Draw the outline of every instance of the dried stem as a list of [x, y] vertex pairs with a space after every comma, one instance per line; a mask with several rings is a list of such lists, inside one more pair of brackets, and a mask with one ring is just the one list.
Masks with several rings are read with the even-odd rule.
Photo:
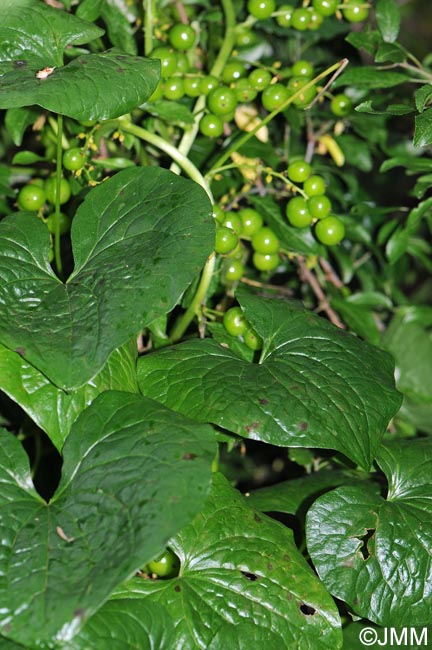
[[304, 258], [299, 257], [298, 262], [300, 269], [300, 275], [301, 279], [309, 284], [312, 290], [319, 301], [318, 310], [325, 312], [330, 321], [339, 328], [345, 329], [345, 325], [339, 318], [336, 312], [332, 309], [326, 296], [316, 277], [307, 266]]

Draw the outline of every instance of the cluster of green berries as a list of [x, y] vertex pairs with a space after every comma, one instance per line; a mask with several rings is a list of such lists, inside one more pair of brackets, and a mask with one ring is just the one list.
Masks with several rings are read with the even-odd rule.
[[369, 4], [363, 0], [322, 0], [313, 0], [309, 7], [302, 6], [296, 7], [289, 5], [285, 5], [277, 6], [276, 0], [248, 0], [247, 7], [249, 14], [258, 20], [274, 18], [279, 26], [286, 28], [290, 27], [298, 31], [315, 30], [320, 28], [325, 18], [334, 15], [339, 9], [343, 17], [349, 22], [359, 22], [363, 21], [368, 17], [369, 11]]
[[255, 351], [262, 349], [263, 342], [262, 339], [251, 326], [245, 317], [242, 310], [238, 305], [229, 309], [224, 313], [223, 320], [223, 324], [228, 334], [232, 336], [240, 338], [249, 348]]
[[[37, 212], [41, 215], [45, 208], [49, 211], [49, 206], [55, 206], [57, 197], [57, 182], [55, 176], [50, 176], [45, 181], [40, 178], [35, 178], [26, 185], [21, 188], [17, 197], [17, 201], [19, 209], [24, 211]], [[82, 169], [85, 163], [85, 155], [80, 148], [70, 148], [63, 153], [63, 166], [66, 170], [74, 172]], [[61, 235], [66, 233], [70, 230], [71, 220], [67, 215], [62, 212], [58, 214], [52, 213], [47, 216], [45, 221], [49, 230], [53, 235], [56, 231], [58, 221]], [[60, 183], [59, 202], [61, 206], [67, 203], [71, 196], [71, 187], [69, 182], [66, 177], [61, 176]]]
[[226, 257], [222, 265], [222, 277], [225, 282], [231, 283], [237, 281], [243, 276], [245, 252], [247, 253], [241, 240], [249, 241], [252, 249], [252, 261], [255, 268], [260, 271], [273, 271], [278, 265], [280, 260], [279, 256], [280, 242], [273, 230], [265, 225], [261, 216], [254, 208], [245, 207], [236, 212], [231, 210], [225, 212], [218, 206], [214, 206], [214, 215], [217, 222], [215, 245], [215, 252]]
[[297, 228], [306, 228], [315, 223], [314, 233], [317, 239], [325, 245], [329, 246], [337, 244], [342, 240], [345, 234], [345, 228], [343, 223], [338, 217], [331, 214], [332, 206], [331, 201], [325, 193], [326, 185], [322, 176], [312, 174], [310, 164], [303, 160], [298, 160], [289, 164], [287, 171], [288, 179], [294, 183], [303, 185], [300, 195], [295, 196], [289, 200], [286, 206], [286, 215], [290, 224]]

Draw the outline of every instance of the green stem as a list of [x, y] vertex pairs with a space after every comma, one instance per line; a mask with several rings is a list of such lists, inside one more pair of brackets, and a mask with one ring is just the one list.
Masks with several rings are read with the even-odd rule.
[[[222, 72], [235, 44], [236, 28], [236, 16], [232, 0], [222, 0], [222, 4], [225, 16], [225, 36], [219, 53], [209, 73], [211, 76], [219, 77]], [[181, 154], [187, 156], [197, 135], [199, 126], [199, 119], [197, 118], [194, 123], [184, 134], [179, 144], [178, 148]], [[199, 116], [205, 107], [206, 101], [205, 96], [201, 95], [198, 99], [193, 109], [193, 114]], [[171, 171], [178, 173], [178, 169], [174, 163], [171, 167]]]
[[202, 186], [207, 193], [213, 204], [214, 200], [209, 185], [197, 167], [184, 155], [180, 152], [178, 148], [171, 144], [161, 137], [127, 120], [120, 118], [116, 121], [121, 131], [129, 133], [153, 145], [171, 157], [184, 172], [193, 180]]
[[56, 190], [55, 213], [56, 217], [54, 240], [54, 256], [57, 272], [61, 278], [63, 274], [63, 269], [61, 257], [61, 251], [60, 218], [59, 219], [60, 211], [60, 192], [62, 172], [62, 146], [63, 124], [63, 115], [58, 114], [57, 121], [57, 144], [56, 167]]
[[153, 48], [153, 33], [154, 11], [154, 0], [143, 0], [144, 18], [144, 52], [145, 56], [149, 55]]
[[216, 257], [214, 251], [209, 257], [204, 267], [198, 287], [191, 303], [187, 309], [179, 318], [174, 325], [169, 337], [171, 341], [174, 342], [182, 338], [189, 325], [198, 313], [201, 306], [205, 301], [205, 298], [214, 272]]
[[331, 66], [311, 80], [303, 86], [286, 100], [281, 106], [270, 113], [260, 121], [257, 124], [252, 130], [247, 132], [237, 140], [217, 159], [205, 176], [212, 174], [214, 170], [220, 168], [231, 155], [233, 153], [241, 148], [252, 137], [253, 137], [258, 130], [269, 123], [278, 114], [283, 111], [298, 97], [307, 89], [317, 84], [322, 79], [346, 66], [348, 60], [344, 59]]

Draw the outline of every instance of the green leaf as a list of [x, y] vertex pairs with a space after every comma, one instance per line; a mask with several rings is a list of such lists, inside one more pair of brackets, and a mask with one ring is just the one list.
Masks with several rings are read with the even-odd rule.
[[367, 100], [362, 102], [355, 107], [355, 110], [360, 113], [365, 113], [377, 115], [403, 115], [412, 113], [415, 110], [411, 107], [403, 104], [392, 104], [381, 110], [375, 109], [372, 105], [372, 100]]
[[379, 63], [383, 63], [387, 62], [392, 63], [401, 63], [406, 61], [407, 57], [407, 53], [405, 49], [398, 43], [381, 43], [376, 53], [375, 58], [375, 62]]
[[[117, 591], [115, 597], [135, 599], [159, 603], [165, 606], [174, 621], [176, 636], [175, 648], [221, 648], [219, 635], [228, 640], [234, 637], [223, 627], [253, 622], [257, 638], [271, 637], [271, 633], [281, 637], [281, 645], [274, 646], [281, 650], [298, 648], [335, 649], [342, 647], [339, 617], [335, 605], [314, 575], [296, 547], [290, 530], [249, 507], [243, 497], [233, 489], [222, 475], [216, 473], [211, 495], [201, 513], [170, 542], [170, 546], [180, 559], [181, 567], [179, 578], [164, 580], [146, 580], [132, 579]], [[225, 648], [246, 646], [228, 644]], [[250, 640], [250, 630], [248, 626], [246, 640]]]
[[363, 49], [371, 55], [373, 55], [378, 47], [382, 42], [382, 38], [379, 32], [375, 30], [370, 31], [350, 32], [347, 36], [345, 40], [356, 48], [359, 49]]
[[293, 252], [310, 255], [319, 253], [322, 248], [312, 234], [310, 228], [301, 229], [290, 226], [285, 218], [282, 217], [280, 206], [269, 196], [261, 197], [251, 194], [248, 198], [253, 206], [262, 216], [267, 225], [275, 232], [281, 243], [281, 247]]
[[81, 18], [88, 21], [95, 21], [100, 15], [102, 6], [105, 0], [81, 0], [76, 10], [76, 15]]
[[378, 0], [376, 7], [376, 14], [377, 24], [380, 31], [385, 42], [392, 43], [396, 40], [399, 32], [401, 16], [399, 7], [397, 5], [395, 0]]
[[425, 107], [432, 98], [432, 84], [425, 84], [418, 89], [414, 94], [415, 102], [417, 110], [421, 113], [425, 108]]
[[35, 122], [40, 113], [39, 111], [30, 108], [17, 108], [15, 109], [10, 109], [6, 112], [5, 119], [5, 125], [10, 134], [15, 145], [20, 146], [22, 142], [25, 130], [29, 126]]
[[75, 419], [101, 392], [108, 390], [118, 390], [133, 393], [138, 393], [136, 374], [136, 344], [132, 342], [113, 352], [99, 373], [92, 380], [76, 391], [66, 392], [58, 388], [49, 381], [47, 377], [25, 361], [18, 353], [0, 345], [0, 389], [22, 407], [38, 426], [46, 432], [55, 446], [60, 451]]
[[106, 602], [90, 619], [79, 634], [61, 646], [62, 650], [115, 650], [150, 650], [175, 648], [174, 625], [166, 609], [158, 603], [147, 600], [146, 602], [117, 599]]
[[44, 373], [55, 384], [64, 389], [76, 389], [88, 382], [102, 367], [111, 353], [161, 315], [169, 312], [201, 269], [214, 244], [214, 221], [211, 215], [211, 205], [204, 190], [197, 184], [161, 168], [149, 167], [123, 170], [89, 192], [74, 217], [71, 234], [76, 269], [64, 285], [54, 274], [48, 262], [50, 243], [47, 227], [32, 215], [20, 212], [0, 222], [0, 301], [2, 305], [0, 316], [0, 341], [6, 346], [21, 353], [24, 359]]
[[26, 61], [30, 64], [41, 67], [62, 65], [63, 59], [63, 53], [66, 47], [71, 44], [78, 45], [86, 43], [103, 35], [104, 31], [95, 25], [87, 22], [69, 13], [54, 8], [39, 0], [2, 0], [0, 7], [0, 61]]
[[339, 488], [319, 498], [308, 513], [307, 524], [307, 545], [312, 560], [321, 579], [332, 594], [345, 601], [354, 613], [380, 625], [391, 626], [425, 625], [429, 623], [432, 606], [431, 582], [432, 526], [431, 483], [432, 441], [427, 439], [411, 441], [393, 441], [382, 446], [377, 461], [389, 482], [387, 498], [365, 494], [361, 488], [351, 487]]
[[50, 111], [71, 117], [79, 121], [86, 120], [98, 120], [115, 118], [127, 113], [147, 100], [155, 89], [159, 79], [160, 61], [129, 55], [117, 49], [112, 49], [106, 52], [79, 56], [64, 66], [55, 68], [46, 78], [40, 79], [36, 75], [40, 69], [40, 64], [23, 60], [22, 64], [0, 76], [0, 108], [14, 108], [37, 104]]
[[261, 298], [239, 291], [237, 297], [248, 320], [265, 342], [259, 363], [249, 363], [240, 359], [233, 353], [212, 340], [192, 340], [142, 357], [138, 364], [138, 382], [143, 393], [197, 420], [211, 422], [241, 436], [281, 446], [329, 448], [338, 450], [366, 469], [369, 468], [389, 420], [399, 407], [401, 398], [394, 388], [393, 363], [390, 356], [338, 328], [294, 302]]
[[358, 304], [352, 304], [344, 298], [339, 296], [335, 296], [330, 299], [331, 306], [341, 315], [343, 321], [348, 325], [351, 330], [374, 345], [379, 345], [381, 334], [371, 309], [367, 306]]
[[0, 557], [0, 630], [6, 637], [33, 648], [46, 642], [69, 640], [103, 603], [118, 584], [159, 553], [169, 540], [201, 510], [211, 481], [211, 463], [215, 453], [213, 430], [209, 427], [196, 424], [150, 400], [123, 392], [108, 391], [99, 396], [77, 419], [63, 448], [64, 462], [61, 483], [48, 505], [33, 489], [26, 454], [17, 439], [4, 430], [0, 436], [0, 461], [2, 541]]
[[39, 155], [32, 151], [21, 150], [13, 157], [12, 164], [23, 165], [32, 165], [37, 162], [45, 161], [47, 159], [44, 157]]
[[430, 145], [432, 142], [432, 108], [429, 108], [415, 117], [415, 127], [413, 143], [415, 147], [422, 147]]
[[135, 28], [134, 24], [137, 17], [132, 10], [133, 4], [127, 0], [105, 0], [101, 7], [101, 15], [107, 27], [107, 32], [111, 43], [115, 46], [130, 54], [137, 55], [137, 44], [135, 38]]
[[340, 75], [333, 85], [337, 87], [351, 85], [361, 88], [366, 88], [370, 89], [379, 88], [387, 88], [399, 85], [407, 81], [409, 77], [406, 73], [380, 69], [373, 66], [363, 66], [361, 67], [350, 67]]

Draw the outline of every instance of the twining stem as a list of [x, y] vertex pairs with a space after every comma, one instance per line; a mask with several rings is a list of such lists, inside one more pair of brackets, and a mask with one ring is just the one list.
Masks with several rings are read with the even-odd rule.
[[116, 121], [122, 132], [127, 132], [153, 145], [165, 153], [193, 180], [202, 186], [207, 193], [213, 204], [214, 200], [208, 183], [196, 166], [184, 155], [180, 152], [178, 148], [168, 142], [163, 138], [127, 120], [120, 118]]
[[61, 256], [61, 246], [60, 223], [60, 192], [62, 173], [62, 145], [63, 123], [63, 115], [58, 114], [57, 121], [57, 141], [56, 164], [56, 187], [55, 210], [56, 219], [55, 222], [54, 247], [54, 256], [57, 272], [61, 278], [63, 274], [63, 270]]
[[153, 33], [154, 11], [154, 0], [143, 0], [144, 18], [144, 52], [145, 56], [149, 55], [153, 48]]
[[[231, 155], [234, 152], [238, 150], [261, 128], [269, 123], [278, 114], [283, 111], [298, 97], [306, 90], [315, 85], [322, 79], [335, 72], [340, 73], [346, 66], [349, 60], [344, 59], [334, 64], [305, 84], [285, 101], [281, 106], [270, 113], [256, 124], [254, 128], [246, 133], [234, 142], [215, 162], [207, 173], [207, 175], [212, 174], [214, 170], [220, 168]], [[338, 75], [334, 75], [333, 80], [336, 76]]]
[[[212, 76], [219, 77], [224, 69], [226, 63], [230, 56], [235, 43], [236, 28], [236, 17], [234, 8], [231, 0], [222, 0], [222, 4], [225, 17], [225, 33], [223, 42], [216, 59], [209, 73]], [[187, 156], [197, 135], [199, 126], [199, 119], [196, 119], [194, 123], [184, 134], [178, 146], [179, 151], [185, 156]], [[198, 99], [193, 109], [194, 115], [200, 115], [205, 107], [206, 100], [203, 94]], [[178, 169], [175, 163], [171, 166], [171, 171], [178, 173]]]

